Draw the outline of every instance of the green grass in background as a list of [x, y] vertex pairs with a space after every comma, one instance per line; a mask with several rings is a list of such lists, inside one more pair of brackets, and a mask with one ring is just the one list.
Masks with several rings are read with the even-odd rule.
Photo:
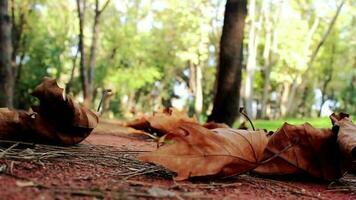
[[275, 131], [282, 126], [284, 122], [295, 125], [299, 125], [304, 123], [307, 122], [309, 123], [316, 128], [331, 128], [331, 122], [329, 118], [327, 117], [323, 118], [305, 118], [301, 119], [295, 118], [284, 119], [268, 120], [253, 120], [253, 125], [254, 123], [255, 128], [260, 129], [266, 129], [269, 131]]

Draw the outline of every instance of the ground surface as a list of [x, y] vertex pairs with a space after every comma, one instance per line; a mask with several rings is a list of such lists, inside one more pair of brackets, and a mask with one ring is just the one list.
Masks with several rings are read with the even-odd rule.
[[0, 141], [1, 146], [0, 157], [0, 199], [141, 199], [267, 199], [355, 199], [356, 178], [352, 176], [347, 176], [339, 182], [325, 183], [313, 181], [280, 179], [269, 179], [252, 175], [242, 175], [226, 179], [216, 180], [193, 180], [181, 182], [176, 182], [172, 179], [173, 174], [157, 166], [142, 163], [135, 158], [142, 151], [150, 151], [155, 149], [156, 143], [116, 124], [101, 124], [86, 140], [79, 145], [67, 148], [42, 145], [18, 144], [5, 141]]

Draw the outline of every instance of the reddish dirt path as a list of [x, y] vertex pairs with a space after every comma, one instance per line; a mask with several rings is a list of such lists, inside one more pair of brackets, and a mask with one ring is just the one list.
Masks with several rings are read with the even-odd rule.
[[[86, 161], [75, 159], [71, 160], [59, 159], [47, 160], [43, 162], [1, 158], [0, 162], [0, 199], [122, 199], [249, 199], [356, 199], [356, 195], [352, 193], [328, 190], [328, 184], [324, 183], [278, 180], [274, 180], [244, 175], [222, 180], [195, 180], [179, 182], [173, 181], [171, 176], [160, 172], [155, 172], [129, 177], [118, 176], [121, 169], [111, 166], [99, 165], [94, 161]], [[119, 150], [125, 149], [133, 151], [140, 150], [150, 151], [155, 149], [155, 142], [131, 136], [126, 129], [115, 130], [108, 127], [99, 126], [97, 130], [83, 142], [82, 146], [89, 145], [99, 146], [106, 145], [106, 149]], [[5, 166], [6, 170], [1, 170]], [[105, 132], [110, 134], [101, 134]], [[353, 187], [356, 187], [355, 181]]]

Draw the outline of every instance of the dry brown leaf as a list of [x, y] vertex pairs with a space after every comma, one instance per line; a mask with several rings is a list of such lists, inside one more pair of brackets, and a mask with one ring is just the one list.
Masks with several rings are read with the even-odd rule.
[[243, 173], [256, 167], [263, 157], [263, 151], [268, 142], [264, 132], [258, 131], [254, 131], [236, 130], [228, 128], [222, 128], [210, 130], [194, 122], [190, 122], [178, 117], [163, 115], [157, 115], [149, 119], [151, 126], [167, 134], [166, 138], [171, 139], [174, 144], [166, 144], [162, 146], [157, 150], [153, 152], [142, 154], [139, 158], [144, 161], [161, 165], [177, 173], [176, 180], [182, 180], [190, 178], [188, 177], [215, 175], [223, 177]]
[[12, 111], [6, 108], [0, 109], [0, 138], [35, 142], [48, 143], [60, 145], [71, 145], [79, 143], [87, 137], [98, 123], [98, 116], [93, 112], [86, 108], [80, 106], [71, 99], [63, 94], [63, 90], [57, 84], [55, 79], [51, 79], [46, 77], [41, 84], [37, 87], [33, 93], [40, 101], [40, 106], [32, 109], [36, 112]]
[[348, 115], [349, 114], [341, 113], [337, 115], [333, 113], [330, 117], [334, 126], [333, 130], [335, 130], [337, 135], [337, 140], [343, 160], [343, 164], [345, 168], [345, 172], [351, 168], [356, 168], [355, 166], [352, 166], [356, 160], [356, 126], [351, 120]]
[[211, 122], [208, 122], [204, 124], [203, 123], [203, 127], [207, 128], [208, 129], [224, 128], [230, 128], [227, 124], [223, 123], [217, 123], [213, 121], [209, 121]]
[[149, 130], [150, 126], [146, 116], [142, 116], [142, 117], [137, 118], [131, 121], [125, 123], [124, 126], [144, 131], [149, 132]]
[[0, 108], [0, 138], [6, 139], [13, 140], [22, 136], [22, 137], [26, 137], [31, 134], [32, 130], [31, 129], [31, 120], [32, 122], [31, 114], [24, 111], [16, 111], [10, 110], [7, 108]]
[[341, 173], [339, 167], [338, 152], [336, 142], [336, 135], [329, 129], [317, 129], [313, 127], [308, 123], [297, 126], [286, 123], [269, 138], [269, 141], [265, 151], [265, 159], [269, 158], [275, 155], [277, 157], [253, 170], [262, 174], [278, 175], [282, 175], [298, 173], [307, 173], [315, 177], [316, 177], [328, 180], [332, 180], [340, 177]]
[[69, 97], [63, 94], [63, 89], [58, 86], [56, 80], [45, 77], [40, 85], [36, 87], [36, 88], [32, 95], [40, 99], [40, 106], [34, 109], [38, 114], [35, 118], [35, 122], [33, 127], [36, 132], [42, 136], [48, 141], [52, 141], [53, 143], [65, 145], [71, 145], [79, 143], [87, 137], [96, 126], [98, 123], [99, 118], [94, 112], [76, 103]]
[[[197, 120], [193, 118], [190, 118], [188, 115], [173, 108], [165, 108], [153, 113], [153, 116], [142, 116], [132, 121], [126, 123], [125, 126], [144, 131], [150, 133], [156, 133], [161, 136], [162, 135], [166, 134], [168, 129], [174, 129], [174, 127], [161, 127], [161, 124], [170, 124], [170, 126], [175, 124], [174, 122], [182, 121], [196, 123], [198, 124]], [[160, 120], [166, 121], [168, 122], [160, 123], [155, 123]]]

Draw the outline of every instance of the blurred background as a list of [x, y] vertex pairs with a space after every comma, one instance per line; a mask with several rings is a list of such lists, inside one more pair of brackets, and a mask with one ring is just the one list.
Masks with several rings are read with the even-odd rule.
[[[1, 106], [28, 110], [32, 104], [38, 103], [30, 94], [45, 75], [58, 79], [62, 87], [77, 100], [93, 108], [98, 106], [103, 89], [112, 89], [113, 93], [105, 102], [105, 118], [129, 119], [140, 114], [149, 113], [163, 106], [172, 106], [196, 116], [204, 122], [212, 111], [215, 91], [221, 34], [224, 23], [225, 0], [51, 0], [1, 0], [1, 11], [0, 56], [2, 72], [0, 79], [3, 88]], [[312, 120], [327, 116], [334, 111], [344, 111], [356, 116], [356, 2], [351, 0], [247, 0], [244, 32], [239, 103], [252, 119], [265, 119], [277, 121], [281, 119], [308, 119]], [[6, 70], [11, 76], [4, 76]], [[6, 53], [11, 56], [6, 61]], [[5, 70], [7, 63], [10, 67]]]

